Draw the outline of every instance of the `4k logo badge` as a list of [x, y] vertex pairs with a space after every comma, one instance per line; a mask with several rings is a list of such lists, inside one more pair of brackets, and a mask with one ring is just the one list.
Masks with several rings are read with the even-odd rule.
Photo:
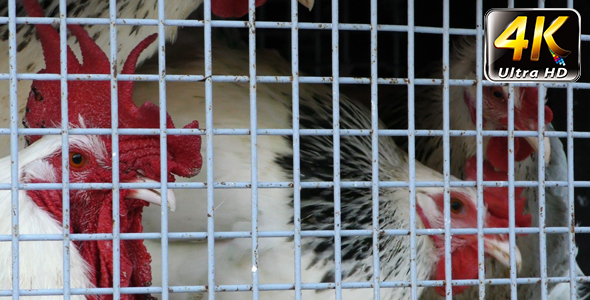
[[485, 25], [485, 67], [484, 72], [487, 79], [494, 82], [574, 82], [580, 77], [580, 43], [581, 37], [580, 24], [581, 20], [577, 11], [573, 9], [492, 9], [486, 14]]

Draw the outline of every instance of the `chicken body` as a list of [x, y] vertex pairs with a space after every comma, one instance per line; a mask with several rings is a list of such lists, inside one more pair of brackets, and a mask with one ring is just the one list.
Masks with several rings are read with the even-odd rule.
[[[415, 122], [416, 129], [442, 129], [443, 123], [442, 89], [438, 87], [424, 86], [417, 86], [415, 100], [416, 111]], [[453, 86], [449, 90], [450, 130], [477, 130], [465, 98], [467, 94], [475, 95], [475, 87]], [[566, 234], [546, 234], [547, 276], [552, 277], [569, 276], [569, 245]], [[547, 187], [545, 191], [545, 227], [568, 227], [567, 187]], [[450, 79], [475, 79], [475, 41], [471, 39], [457, 40], [456, 52], [451, 56], [450, 71]], [[465, 179], [463, 169], [465, 160], [477, 154], [476, 136], [455, 136], [450, 138], [450, 170], [452, 175]], [[516, 236], [517, 245], [525, 254], [522, 268], [517, 277], [541, 277], [539, 238], [538, 234]], [[426, 137], [416, 137], [416, 156], [421, 162], [439, 172], [443, 172], [443, 148], [442, 137]], [[562, 143], [556, 138], [551, 138], [550, 142], [545, 142], [546, 156], [550, 158], [545, 170], [545, 180], [567, 181], [567, 165]], [[393, 102], [381, 101], [380, 114], [388, 128], [407, 128], [407, 113], [396, 106]], [[515, 161], [515, 181], [538, 181], [538, 155], [534, 153], [529, 157], [521, 161]], [[525, 212], [532, 214], [532, 227], [538, 227], [540, 213], [538, 188], [526, 188], [523, 195], [526, 199]], [[487, 110], [485, 101], [494, 102], [492, 93], [484, 92], [497, 88], [484, 86], [483, 130], [506, 130], [498, 127], [498, 117], [491, 109]], [[519, 299], [541, 299], [541, 283], [518, 285]], [[487, 286], [486, 299], [503, 299], [510, 298], [510, 285]], [[509, 270], [490, 259], [486, 265], [486, 278], [507, 278]], [[515, 88], [515, 122], [518, 121], [518, 110], [525, 105], [524, 96], [524, 89]], [[478, 297], [478, 288], [474, 287], [456, 298], [459, 299], [473, 299]], [[569, 299], [569, 289], [557, 289], [550, 299]], [[490, 155], [487, 150], [491, 137], [484, 137], [484, 159]], [[531, 125], [527, 129], [536, 130], [537, 119], [530, 119]], [[500, 92], [507, 98], [508, 89], [504, 86]], [[553, 290], [556, 284], [548, 284], [549, 293]], [[507, 107], [507, 99], [502, 99], [503, 106]], [[405, 140], [397, 140], [403, 148]], [[552, 126], [548, 123], [547, 130], [552, 130]], [[566, 291], [565, 295], [557, 291]], [[442, 76], [436, 72], [435, 77]]]
[[[569, 242], [566, 234], [546, 234], [547, 276], [552, 277], [569, 277]], [[546, 227], [567, 227], [569, 209], [567, 205], [567, 187], [546, 187], [545, 194]], [[518, 273], [518, 277], [540, 277], [541, 271], [540, 259], [539, 238], [538, 234], [516, 236], [517, 247], [524, 253], [522, 270]], [[562, 144], [559, 138], [551, 137], [551, 160], [545, 171], [545, 181], [567, 181], [567, 163]], [[532, 181], [537, 181], [537, 156], [533, 155], [530, 159], [520, 162], [515, 162], [515, 180]], [[522, 195], [528, 200], [525, 210], [531, 214], [533, 227], [539, 226], [539, 199], [538, 188], [526, 188]], [[518, 299], [528, 300], [533, 299], [541, 299], [542, 292], [540, 284], [520, 284], [518, 288]], [[508, 269], [492, 259], [486, 259], [486, 278], [508, 278]], [[569, 283], [548, 284], [549, 300], [570, 299]], [[511, 299], [510, 285], [487, 286], [486, 293], [486, 299]], [[462, 295], [456, 296], [457, 299], [478, 299], [478, 287], [467, 289]], [[425, 299], [439, 299], [438, 294], [426, 292]], [[576, 268], [577, 276], [583, 276], [582, 271]], [[585, 293], [580, 289], [578, 293], [581, 297]], [[553, 130], [552, 126], [548, 125], [548, 130]]]
[[[213, 165], [214, 182], [221, 182], [230, 188], [215, 189], [214, 218], [216, 231], [248, 232], [252, 229], [251, 209], [251, 189], [231, 189], [231, 182], [250, 182], [252, 168], [249, 136], [215, 135], [213, 141]], [[161, 272], [169, 274], [169, 285], [207, 285], [207, 244], [201, 240], [169, 241], [168, 270], [163, 270], [158, 260], [163, 246], [158, 241], [146, 240], [146, 245], [153, 256], [154, 284], [158, 286]], [[252, 241], [248, 238], [215, 241], [215, 285], [251, 284], [253, 268], [251, 260]], [[214, 83], [213, 88], [213, 129], [250, 127], [249, 85], [245, 83]], [[254, 271], [258, 273], [260, 284], [295, 282], [293, 238], [258, 238], [259, 265]], [[291, 138], [283, 136], [259, 135], [257, 143], [258, 182], [292, 182], [293, 151]], [[257, 88], [257, 129], [291, 129], [291, 84], [259, 84]], [[258, 193], [258, 231], [293, 231], [293, 190], [289, 188], [259, 188]], [[302, 252], [301, 272], [303, 283], [334, 282], [334, 243], [331, 238], [303, 237], [301, 246]], [[333, 136], [301, 136], [301, 181], [333, 181]], [[176, 190], [177, 195], [184, 200], [178, 202], [178, 211], [168, 216], [168, 229], [172, 232], [207, 232], [208, 207], [206, 190], [192, 190]], [[331, 89], [327, 86], [301, 84], [300, 89], [300, 125], [302, 129], [332, 129], [332, 110]], [[342, 282], [371, 282], [373, 273], [372, 237], [342, 237]], [[301, 189], [301, 222], [303, 230], [334, 230], [334, 191], [330, 188]], [[341, 181], [371, 181], [371, 138], [367, 136], [341, 136]], [[410, 236], [384, 236], [379, 239], [381, 268], [380, 279], [384, 281], [410, 281]], [[193, 118], [205, 121], [205, 83], [168, 82], [166, 95], [169, 103], [184, 101], [184, 107], [169, 107], [169, 114], [181, 122]], [[340, 214], [343, 230], [372, 229], [372, 200], [370, 187], [342, 189]], [[379, 229], [409, 229], [410, 207], [407, 188], [383, 188], [380, 192]], [[379, 137], [380, 181], [408, 181], [408, 156], [388, 137]], [[247, 49], [231, 49], [216, 39], [213, 43], [213, 74], [218, 75], [248, 75]], [[431, 279], [440, 254], [430, 236], [417, 236], [417, 280]], [[340, 129], [370, 129], [370, 113], [343, 95], [340, 100]], [[257, 51], [257, 75], [290, 75], [289, 65], [273, 51]], [[201, 74], [204, 70], [202, 53], [173, 63], [173, 55], [168, 61], [167, 74]], [[433, 199], [442, 194], [442, 188], [416, 188], [417, 204], [432, 214], [430, 224], [441, 222], [442, 213], [433, 206]], [[159, 85], [149, 82], [136, 82], [133, 98], [142, 101], [157, 101]], [[382, 288], [381, 299], [410, 299], [410, 288]], [[158, 222], [160, 211], [147, 209], [144, 220], [145, 231], [159, 232], [161, 228]], [[441, 181], [442, 175], [416, 162], [416, 181], [432, 180]], [[343, 299], [370, 299], [373, 294], [373, 289], [343, 289]], [[295, 299], [294, 290], [282, 291], [260, 291], [260, 299]], [[304, 290], [303, 299], [334, 299], [334, 290], [319, 290]], [[216, 299], [251, 299], [251, 292], [228, 293], [217, 292]], [[474, 188], [454, 188], [453, 193], [463, 193], [474, 206], [475, 192]], [[172, 299], [200, 299], [206, 294], [173, 294]], [[157, 68], [147, 65], [138, 73], [155, 73]], [[196, 181], [207, 181], [205, 165]], [[422, 218], [417, 217], [416, 228], [425, 228]], [[419, 286], [417, 296], [426, 289]], [[194, 43], [199, 46], [199, 37]]]

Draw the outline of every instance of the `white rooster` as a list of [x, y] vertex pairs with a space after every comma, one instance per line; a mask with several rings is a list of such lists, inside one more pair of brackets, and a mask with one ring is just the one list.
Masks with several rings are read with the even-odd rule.
[[[20, 241], [19, 246], [19, 289], [63, 289], [63, 258], [64, 246], [62, 241]], [[112, 268], [112, 241], [103, 240], [99, 241], [79, 241], [70, 243], [70, 288], [107, 287], [112, 286], [113, 277]], [[62, 190], [21, 190], [18, 196], [19, 200], [18, 209], [19, 219], [18, 234], [63, 234], [62, 219]], [[70, 157], [70, 182], [112, 182], [110, 147], [103, 137], [92, 136], [72, 136], [69, 143]], [[111, 233], [113, 224], [112, 213], [112, 190], [77, 190], [70, 193], [70, 219], [71, 233]], [[61, 136], [45, 136], [18, 154], [19, 166], [18, 176], [21, 183], [61, 183]], [[120, 282], [122, 287], [135, 286], [140, 287], [151, 283], [150, 264], [150, 256], [142, 242], [135, 240], [121, 241], [121, 271], [123, 275]], [[120, 190], [120, 231], [124, 233], [141, 232], [141, 215], [143, 208], [148, 204], [144, 201], [160, 205], [161, 201], [160, 193], [156, 190]], [[0, 254], [4, 259], [0, 260], [0, 290], [12, 289], [13, 272], [10, 258], [12, 255], [11, 242], [2, 242], [0, 246]], [[12, 235], [12, 212], [11, 192], [3, 189], [0, 193], [0, 235]], [[138, 168], [130, 166], [128, 161], [121, 161], [120, 170], [120, 182], [159, 182], [157, 177], [148, 178], [137, 174]], [[0, 158], [1, 183], [11, 183], [11, 157]], [[168, 193], [168, 204], [173, 208], [175, 201], [174, 194]], [[42, 297], [42, 299], [63, 299], [63, 296]], [[84, 299], [84, 296], [72, 296], [73, 299]], [[134, 299], [129, 294], [123, 299]], [[159, 163], [159, 157], [155, 156], [154, 160]], [[83, 118], [79, 120], [83, 125]]]
[[[120, 218], [113, 220], [113, 190], [75, 190], [70, 192], [68, 210], [63, 208], [61, 190], [20, 190], [18, 196], [18, 226], [13, 227], [12, 220], [13, 210], [11, 192], [6, 190], [0, 191], [0, 234], [55, 234], [62, 235], [64, 230], [74, 233], [111, 233], [117, 222], [122, 233], [142, 233], [142, 210], [150, 203], [161, 204], [161, 191], [152, 189], [124, 189], [119, 191]], [[11, 156], [0, 159], [0, 183], [11, 183], [13, 179], [23, 183], [62, 183], [62, 140], [60, 136], [30, 136], [27, 140], [33, 144], [18, 153], [18, 178], [11, 178]], [[62, 241], [36, 241], [32, 242], [19, 242], [19, 289], [63, 289], [63, 258], [64, 246]], [[109, 183], [113, 181], [112, 136], [94, 136], [76, 135], [69, 138], [69, 177], [71, 183]], [[72, 241], [69, 247], [71, 288], [113, 287], [113, 240]], [[160, 179], [160, 153], [159, 136], [119, 136], [119, 182], [157, 183]], [[78, 82], [69, 86], [69, 126], [79, 128], [110, 127], [110, 82]], [[33, 127], [60, 126], [61, 95], [58, 81], [34, 81], [27, 103], [25, 122]], [[120, 280], [117, 285], [123, 287], [143, 287], [151, 284], [151, 258], [141, 240], [122, 240], [120, 244]], [[174, 174], [182, 176], [195, 176], [201, 166], [200, 136], [177, 137], [168, 138], [168, 181], [174, 181]], [[122, 128], [158, 128], [158, 107], [149, 103], [137, 108], [131, 98], [132, 82], [120, 83], [119, 106], [119, 123]], [[102, 73], [110, 67], [106, 56], [81, 27], [73, 25], [69, 28], [74, 34], [83, 50], [84, 64], [80, 64], [71, 53], [68, 57], [70, 70], [74, 73], [79, 72]], [[47, 65], [43, 72], [54, 72], [59, 69], [59, 44], [55, 42], [59, 33], [49, 25], [36, 25], [42, 43]], [[11, 243], [0, 243], [0, 254], [4, 259], [0, 260], [0, 289], [11, 289], [16, 275], [9, 258], [13, 256]], [[156, 39], [150, 36], [138, 45], [131, 53], [123, 68], [123, 73], [133, 73], [140, 52]], [[35, 0], [23, 0], [30, 16], [43, 16], [42, 9]], [[63, 211], [69, 211], [70, 224], [62, 227]], [[123, 295], [121, 299], [145, 299], [147, 295]], [[169, 191], [168, 196], [170, 207], [174, 209], [175, 195]], [[101, 296], [88, 296], [89, 299], [112, 299], [111, 295]], [[186, 126], [191, 129], [199, 126], [196, 121]], [[170, 118], [168, 126], [174, 128]], [[79, 300], [86, 297], [74, 296]], [[62, 299], [58, 296], [49, 298]]]
[[[250, 140], [248, 136], [214, 136], [214, 182], [242, 182], [251, 180]], [[170, 286], [207, 284], [207, 247], [204, 242], [186, 241], [169, 242], [169, 282]], [[249, 128], [249, 91], [247, 83], [213, 83], [213, 128]], [[217, 240], [215, 246], [216, 268], [216, 284], [252, 284], [251, 239]], [[258, 180], [262, 182], [292, 182], [293, 151], [291, 139], [286, 136], [258, 136]], [[290, 238], [259, 238], [259, 283], [294, 283], [294, 243]], [[247, 189], [215, 189], [215, 231], [251, 231], [251, 192]], [[258, 128], [291, 128], [291, 86], [284, 84], [257, 84], [257, 112]], [[258, 230], [263, 231], [293, 231], [293, 190], [283, 189], [258, 189]], [[301, 136], [301, 181], [333, 181], [333, 136]], [[304, 283], [335, 282], [334, 240], [330, 238], [302, 238], [302, 278]], [[324, 85], [302, 85], [300, 89], [300, 125], [302, 129], [332, 129], [331, 89]], [[334, 226], [334, 191], [330, 188], [301, 189], [301, 221], [303, 230], [332, 230]], [[371, 281], [373, 272], [371, 236], [347, 236], [342, 238], [342, 275], [345, 282]], [[177, 190], [179, 210], [169, 216], [169, 230], [184, 232], [207, 231], [207, 198], [204, 190]], [[341, 181], [371, 181], [371, 138], [367, 136], [341, 136]], [[408, 236], [382, 236], [379, 241], [381, 262], [381, 281], [410, 280], [410, 241]], [[372, 229], [371, 190], [367, 188], [342, 189], [340, 216], [343, 230]], [[167, 87], [168, 102], [184, 101], [185, 107], [171, 107], [170, 114], [182, 121], [188, 118], [205, 118], [205, 83], [168, 82]], [[409, 229], [408, 188], [382, 188], [380, 194], [379, 229]], [[441, 237], [417, 236], [417, 280], [444, 279], [443, 246]], [[388, 137], [379, 137], [380, 181], [408, 181], [408, 156]], [[416, 226], [420, 228], [443, 228], [443, 188], [416, 188], [418, 219]], [[477, 242], [474, 235], [459, 235], [452, 238], [453, 274], [455, 279], [477, 277]], [[475, 228], [477, 224], [475, 188], [453, 188], [451, 194], [452, 224], [453, 228]], [[214, 75], [247, 74], [248, 58], [246, 49], [230, 49], [223, 41], [213, 40]], [[340, 100], [340, 129], [370, 129], [370, 113], [343, 96]], [[257, 71], [259, 75], [284, 75], [290, 73], [288, 64], [273, 51], [257, 51]], [[191, 58], [171, 54], [167, 74], [199, 74], [204, 70], [202, 52]], [[506, 236], [487, 236], [485, 253], [506, 264], [508, 252]], [[138, 81], [133, 92], [137, 103], [157, 99], [158, 84]], [[382, 288], [381, 299], [407, 299], [410, 295], [410, 288]], [[417, 162], [415, 179], [441, 181], [443, 176]], [[370, 299], [373, 289], [345, 289], [342, 299]], [[333, 299], [334, 290], [306, 291], [302, 292], [305, 299]], [[293, 299], [294, 291], [274, 292], [260, 291], [260, 299]], [[145, 219], [146, 230], [159, 231], [161, 225], [156, 222], [161, 212], [152, 210]], [[486, 226], [503, 227], [508, 222], [490, 211], [484, 213]], [[248, 299], [253, 296], [248, 292], [215, 294], [217, 299]], [[487, 203], [506, 203], [506, 194], [487, 191]], [[145, 243], [155, 258], [162, 250], [159, 241], [149, 240]], [[198, 294], [170, 294], [175, 299], [200, 299], [204, 295]], [[160, 265], [154, 260], [154, 284], [159, 284]], [[200, 50], [203, 41], [197, 38], [189, 47]], [[146, 65], [140, 72], [149, 74], [157, 70]], [[529, 217], [517, 213], [519, 221], [526, 223]], [[457, 287], [452, 290], [459, 294], [465, 287]], [[206, 181], [205, 171], [197, 180]], [[419, 287], [418, 294], [422, 293], [425, 288]], [[495, 172], [489, 167], [487, 175]]]
[[[415, 122], [416, 129], [442, 129], [443, 120], [442, 107], [442, 87], [417, 86], [415, 100], [416, 111]], [[476, 86], [451, 86], [449, 94], [450, 108], [450, 130], [475, 130], [475, 102]], [[506, 130], [508, 118], [508, 88], [500, 86], [483, 86], [483, 130]], [[538, 88], [515, 88], [514, 130], [538, 130]], [[527, 138], [515, 138], [515, 180], [537, 181], [538, 158], [532, 151], [538, 149], [537, 136]], [[471, 38], [461, 38], [456, 41], [455, 50], [450, 59], [450, 79], [475, 79], [475, 40]], [[566, 234], [547, 234], [547, 276], [569, 276], [569, 246]], [[546, 192], [546, 227], [568, 227], [568, 218], [567, 189], [563, 187], [547, 187]], [[562, 144], [558, 138], [545, 138], [545, 157], [546, 163], [545, 180], [567, 181], [567, 166]], [[464, 165], [466, 160], [476, 155], [476, 137], [451, 137], [450, 151], [451, 155], [450, 168], [451, 174], [465, 180]], [[416, 158], [434, 170], [443, 171], [443, 152], [442, 137], [416, 137]], [[518, 277], [540, 277], [540, 262], [539, 239], [537, 234], [516, 237], [517, 244], [522, 251], [526, 251], [523, 261], [523, 268]], [[497, 170], [508, 171], [508, 146], [506, 138], [496, 137], [484, 137], [484, 158], [490, 161]], [[407, 128], [407, 113], [404, 109], [407, 102], [405, 97], [400, 97], [401, 101], [381, 101], [380, 115], [385, 122], [387, 128]], [[539, 220], [538, 188], [527, 188], [523, 195], [526, 199], [525, 211], [532, 215], [532, 225], [537, 228]], [[519, 299], [541, 299], [540, 282], [518, 285]], [[487, 288], [486, 299], [502, 299], [510, 297], [510, 285], [494, 285]], [[508, 270], [492, 261], [487, 264], [486, 278], [505, 278]], [[552, 299], [569, 299], [569, 288], [561, 287], [551, 294]], [[549, 107], [544, 106], [546, 130], [553, 130], [550, 124], [553, 114]], [[478, 288], [472, 288], [460, 296], [464, 299], [477, 298]], [[404, 140], [399, 138], [398, 143], [405, 147]], [[433, 77], [441, 77], [440, 71]], [[549, 292], [553, 289], [554, 285], [549, 285]]]

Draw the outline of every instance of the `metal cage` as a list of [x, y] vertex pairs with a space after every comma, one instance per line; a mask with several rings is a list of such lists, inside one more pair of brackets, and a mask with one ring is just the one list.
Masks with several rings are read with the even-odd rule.
[[[50, 290], [28, 290], [19, 288], [19, 273], [14, 271], [12, 289], [0, 291], [0, 296], [10, 297], [63, 295], [66, 300], [75, 295], [111, 294], [117, 299], [123, 294], [153, 294], [167, 300], [172, 293], [207, 293], [208, 299], [216, 299], [216, 294], [250, 292], [254, 300], [264, 291], [292, 291], [294, 299], [304, 299], [301, 291], [335, 289], [335, 299], [342, 299], [343, 289], [369, 288], [374, 290], [374, 299], [380, 299], [380, 290], [404, 287], [412, 289], [415, 300], [418, 286], [445, 286], [448, 293], [452, 288], [451, 282], [437, 281], [418, 282], [416, 272], [416, 235], [439, 234], [444, 236], [448, 258], [452, 234], [478, 233], [479, 280], [452, 280], [456, 283], [478, 286], [482, 298], [487, 285], [511, 285], [511, 299], [518, 299], [516, 286], [538, 281], [543, 283], [542, 296], [547, 299], [547, 283], [570, 282], [570, 299], [576, 299], [575, 289], [589, 278], [575, 275], [576, 249], [580, 246], [577, 261], [585, 272], [590, 273], [590, 262], [584, 257], [590, 245], [585, 235], [588, 231], [584, 212], [588, 210], [584, 188], [590, 187], [583, 153], [588, 147], [589, 130], [585, 118], [590, 77], [585, 67], [578, 82], [565, 84], [510, 84], [510, 88], [521, 86], [540, 86], [539, 100], [548, 95], [550, 107], [556, 109], [555, 132], [538, 131], [539, 139], [548, 136], [561, 138], [564, 142], [568, 167], [567, 181], [545, 181], [543, 171], [535, 182], [515, 182], [513, 167], [509, 173], [509, 182], [483, 182], [482, 175], [474, 182], [452, 182], [446, 162], [443, 182], [415, 182], [415, 136], [440, 135], [447, 144], [451, 136], [463, 135], [476, 136], [480, 162], [483, 136], [511, 136], [509, 146], [514, 150], [514, 136], [524, 136], [514, 132], [514, 115], [509, 116], [510, 132], [451, 131], [448, 124], [449, 87], [455, 85], [475, 85], [480, 90], [491, 83], [484, 80], [452, 80], [448, 73], [450, 44], [454, 35], [477, 36], [477, 77], [482, 79], [483, 15], [491, 7], [575, 7], [584, 18], [590, 10], [589, 4], [582, 1], [459, 1], [443, 0], [436, 4], [426, 1], [376, 1], [316, 0], [314, 11], [307, 12], [294, 0], [271, 1], [254, 12], [254, 0], [249, 0], [250, 14], [239, 20], [215, 19], [210, 10], [212, 0], [205, 0], [201, 8], [188, 19], [167, 19], [164, 12], [167, 0], [157, 0], [158, 19], [143, 19], [118, 16], [116, 0], [109, 0], [109, 19], [70, 17], [67, 10], [75, 8], [65, 0], [59, 0], [58, 18], [29, 18], [15, 15], [17, 0], [3, 0], [8, 2], [8, 15], [0, 17], [0, 24], [8, 27], [9, 71], [0, 75], [0, 80], [8, 81], [10, 108], [8, 128], [0, 128], [0, 136], [9, 137], [12, 181], [0, 184], [0, 190], [12, 190], [12, 209], [18, 211], [18, 190], [62, 190], [64, 203], [63, 226], [69, 228], [69, 191], [76, 189], [113, 189], [113, 220], [119, 220], [118, 190], [134, 188], [160, 189], [165, 204], [168, 189], [206, 189], [209, 212], [207, 232], [169, 232], [167, 206], [161, 205], [161, 231], [121, 235], [117, 221], [111, 234], [71, 234], [65, 228], [63, 235], [31, 235], [18, 233], [19, 213], [12, 214], [13, 234], [0, 236], [0, 243], [12, 243], [12, 269], [19, 269], [19, 243], [34, 241], [64, 241], [63, 268], [69, 271], [70, 241], [113, 240], [114, 257], [120, 254], [119, 241], [127, 239], [160, 239], [162, 243], [162, 286], [123, 288], [70, 288], [70, 271], [64, 273], [65, 288]], [[447, 189], [457, 186], [477, 186], [480, 211], [482, 207], [483, 186], [509, 186], [513, 205], [515, 185], [543, 190], [548, 186], [567, 186], [571, 227], [545, 228], [543, 215], [538, 228], [516, 229], [512, 223], [508, 230], [513, 248], [518, 233], [537, 235], [543, 243], [547, 234], [567, 234], [570, 241], [570, 276], [557, 278], [547, 276], [546, 263], [540, 278], [518, 278], [513, 255], [509, 279], [485, 279], [483, 243], [484, 234], [507, 231], [484, 230], [483, 225], [470, 231], [452, 230], [449, 223], [443, 230], [426, 231], [415, 228], [416, 210], [411, 212], [411, 228], [380, 231], [378, 216], [372, 216], [374, 230], [343, 231], [340, 218], [335, 217], [335, 230], [311, 232], [302, 230], [300, 221], [294, 221], [294, 231], [258, 231], [258, 190], [269, 188], [286, 188], [294, 191], [294, 220], [301, 219], [300, 194], [302, 189], [318, 186], [335, 189], [335, 216], [340, 214], [340, 189], [358, 186], [372, 189], [372, 209], [379, 211], [379, 187], [410, 187], [410, 203], [415, 206], [415, 186], [441, 186]], [[250, 179], [237, 182], [215, 182], [213, 175], [214, 158], [205, 160], [207, 166], [206, 181], [167, 183], [167, 172], [161, 171], [161, 185], [120, 183], [118, 176], [118, 135], [158, 135], [163, 142], [170, 135], [201, 135], [208, 143], [204, 152], [208, 158], [214, 157], [213, 140], [216, 135], [245, 135], [250, 137], [252, 170]], [[375, 146], [379, 136], [409, 136], [410, 182], [391, 183], [379, 180], [377, 162], [373, 166], [373, 181], [359, 183], [341, 182], [336, 170], [332, 182], [301, 182], [299, 168], [299, 142], [302, 135], [328, 135], [334, 138], [334, 169], [338, 170], [340, 162], [339, 135], [370, 135]], [[67, 42], [67, 24], [109, 26], [111, 75], [67, 74], [66, 51], [61, 51], [61, 75], [17, 73], [18, 52], [17, 27], [23, 24], [54, 24], [60, 29], [61, 45]], [[209, 109], [199, 131], [184, 129], [166, 129], [166, 91], [168, 82], [205, 82], [207, 107], [214, 104], [212, 89], [217, 82], [243, 82], [249, 84], [250, 110], [250, 128], [216, 129], [213, 125], [213, 113]], [[215, 280], [215, 243], [220, 239], [247, 239], [256, 250], [260, 239], [278, 237], [293, 238], [296, 281], [282, 284], [260, 284], [257, 271], [260, 253], [251, 251], [252, 277], [250, 283], [238, 285], [218, 285]], [[371, 128], [343, 131], [338, 127], [339, 115], [334, 114], [334, 129], [325, 131], [299, 130], [299, 84], [328, 84], [332, 86], [333, 105], [338, 106], [340, 93], [350, 93], [370, 107], [373, 119]], [[416, 85], [437, 85], [442, 86], [447, 124], [439, 131], [416, 130], [412, 117], [406, 130], [386, 130], [378, 128], [377, 102], [393, 87], [407, 88], [409, 101], [408, 114], [414, 114], [413, 92]], [[112, 128], [94, 129], [68, 129], [67, 80], [109, 80], [112, 87]], [[110, 135], [113, 141], [113, 183], [70, 183], [68, 175], [68, 136], [81, 134]], [[22, 184], [18, 179], [19, 137], [30, 134], [61, 135], [63, 184]], [[29, 88], [20, 81], [33, 79], [60, 80], [62, 97], [62, 128], [28, 129], [19, 126], [22, 116], [18, 109], [17, 90]], [[117, 119], [117, 82], [122, 80], [151, 81], [159, 84], [160, 129], [119, 129]], [[158, 74], [117, 75], [117, 28], [121, 26], [157, 26], [158, 50], [151, 62], [158, 62]], [[168, 280], [168, 239], [198, 240], [208, 242], [208, 283], [181, 287]], [[166, 26], [181, 26], [188, 30], [204, 30], [206, 70], [201, 74], [179, 75], [166, 74], [166, 50], [174, 46], [165, 42]], [[290, 134], [293, 138], [293, 182], [263, 182], [258, 180], [258, 136]], [[258, 129], [257, 124], [257, 83], [282, 83], [292, 85], [293, 129]], [[211, 41], [212, 31], [218, 28], [236, 28], [249, 47], [249, 75], [215, 75]], [[248, 189], [251, 193], [251, 230], [244, 232], [219, 232], [214, 229], [215, 206], [214, 191], [223, 188]], [[303, 283], [301, 272], [301, 237], [335, 237], [335, 282]], [[380, 279], [378, 238], [382, 235], [409, 235], [412, 247], [412, 266], [410, 280], [406, 282], [385, 282]], [[342, 282], [341, 237], [347, 235], [371, 236], [373, 240], [374, 274], [368, 282]], [[288, 76], [259, 76], [256, 68], [256, 47], [277, 49], [291, 63], [292, 73]], [[442, 78], [426, 78], [418, 72], [442, 58]], [[590, 37], [588, 26], [582, 26], [582, 54], [588, 48]], [[116, 278], [120, 271], [120, 261], [115, 258], [113, 269]], [[545, 209], [545, 194], [540, 192], [540, 209]], [[482, 108], [482, 92], [477, 97], [479, 115]], [[372, 148], [372, 159], [378, 161], [378, 149]], [[160, 162], [162, 170], [168, 169], [164, 155]], [[447, 262], [445, 272], [450, 275], [452, 265]], [[161, 151], [166, 152], [166, 143], [160, 143]], [[541, 146], [538, 154], [542, 157], [545, 149]], [[480, 117], [476, 127], [483, 128]], [[552, 250], [541, 247], [542, 254]], [[421, 8], [426, 5], [432, 5], [427, 11]], [[447, 147], [445, 159], [450, 160]], [[514, 219], [514, 208], [509, 216]]]

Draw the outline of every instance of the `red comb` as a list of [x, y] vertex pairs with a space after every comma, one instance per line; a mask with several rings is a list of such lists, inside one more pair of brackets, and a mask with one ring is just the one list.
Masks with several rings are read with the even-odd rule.
[[[509, 224], [508, 189], [507, 187], [484, 187], [484, 201], [490, 215], [490, 222], [493, 226], [489, 227], [508, 228]], [[526, 202], [526, 198], [521, 195], [524, 190], [522, 187], [515, 187], [515, 225], [518, 227], [531, 227], [531, 214], [524, 214], [524, 210]], [[484, 160], [483, 165], [483, 181], [508, 181], [508, 176], [506, 172], [496, 171], [490, 162]], [[465, 166], [466, 180], [476, 180], [477, 168], [476, 157], [471, 157], [466, 161]]]
[[[68, 81], [68, 115], [69, 123], [74, 127], [81, 127], [79, 116], [83, 117], [85, 127], [94, 128], [111, 128], [111, 87], [109, 81]], [[61, 122], [61, 98], [60, 81], [34, 80], [32, 86], [23, 123], [27, 127], [37, 128], [52, 127], [59, 127]], [[68, 28], [77, 39], [80, 45], [83, 63], [79, 62], [68, 45], [67, 50], [68, 74], [110, 74], [111, 64], [106, 55], [81, 26], [68, 24]], [[132, 99], [133, 81], [120, 81], [118, 85], [118, 102], [119, 128], [159, 128], [159, 107], [151, 103], [146, 103], [140, 107], [136, 106]], [[180, 176], [190, 177], [196, 175], [202, 164], [202, 158], [200, 154], [200, 136], [169, 136], [167, 140], [168, 150], [170, 156], [169, 171]], [[37, 32], [42, 45], [46, 68], [38, 73], [60, 73], [60, 56], [59, 33], [50, 25], [44, 25], [36, 24]], [[154, 34], [146, 38], [136, 46], [127, 59], [122, 70], [122, 74], [134, 74], [138, 56], [158, 37]], [[37, 0], [23, 0], [25, 8], [31, 17], [44, 17], [43, 11]], [[29, 136], [25, 138], [29, 144], [41, 138], [40, 136]], [[175, 128], [171, 118], [167, 115], [167, 128]], [[198, 122], [194, 121], [183, 128], [198, 128]]]
[[[520, 89], [520, 96], [521, 104], [520, 108], [515, 116], [514, 122], [516, 130], [537, 130], [538, 106], [538, 88], [532, 87], [524, 87]], [[486, 150], [487, 158], [496, 169], [504, 171], [508, 170], [508, 137], [492, 137], [489, 142]], [[516, 137], [514, 140], [514, 161], [521, 161], [527, 159], [534, 151], [531, 145], [522, 137]], [[554, 117], [552, 111], [546, 104], [544, 107], [544, 124], [550, 123]], [[508, 123], [507, 119], [503, 119], [503, 122]]]

